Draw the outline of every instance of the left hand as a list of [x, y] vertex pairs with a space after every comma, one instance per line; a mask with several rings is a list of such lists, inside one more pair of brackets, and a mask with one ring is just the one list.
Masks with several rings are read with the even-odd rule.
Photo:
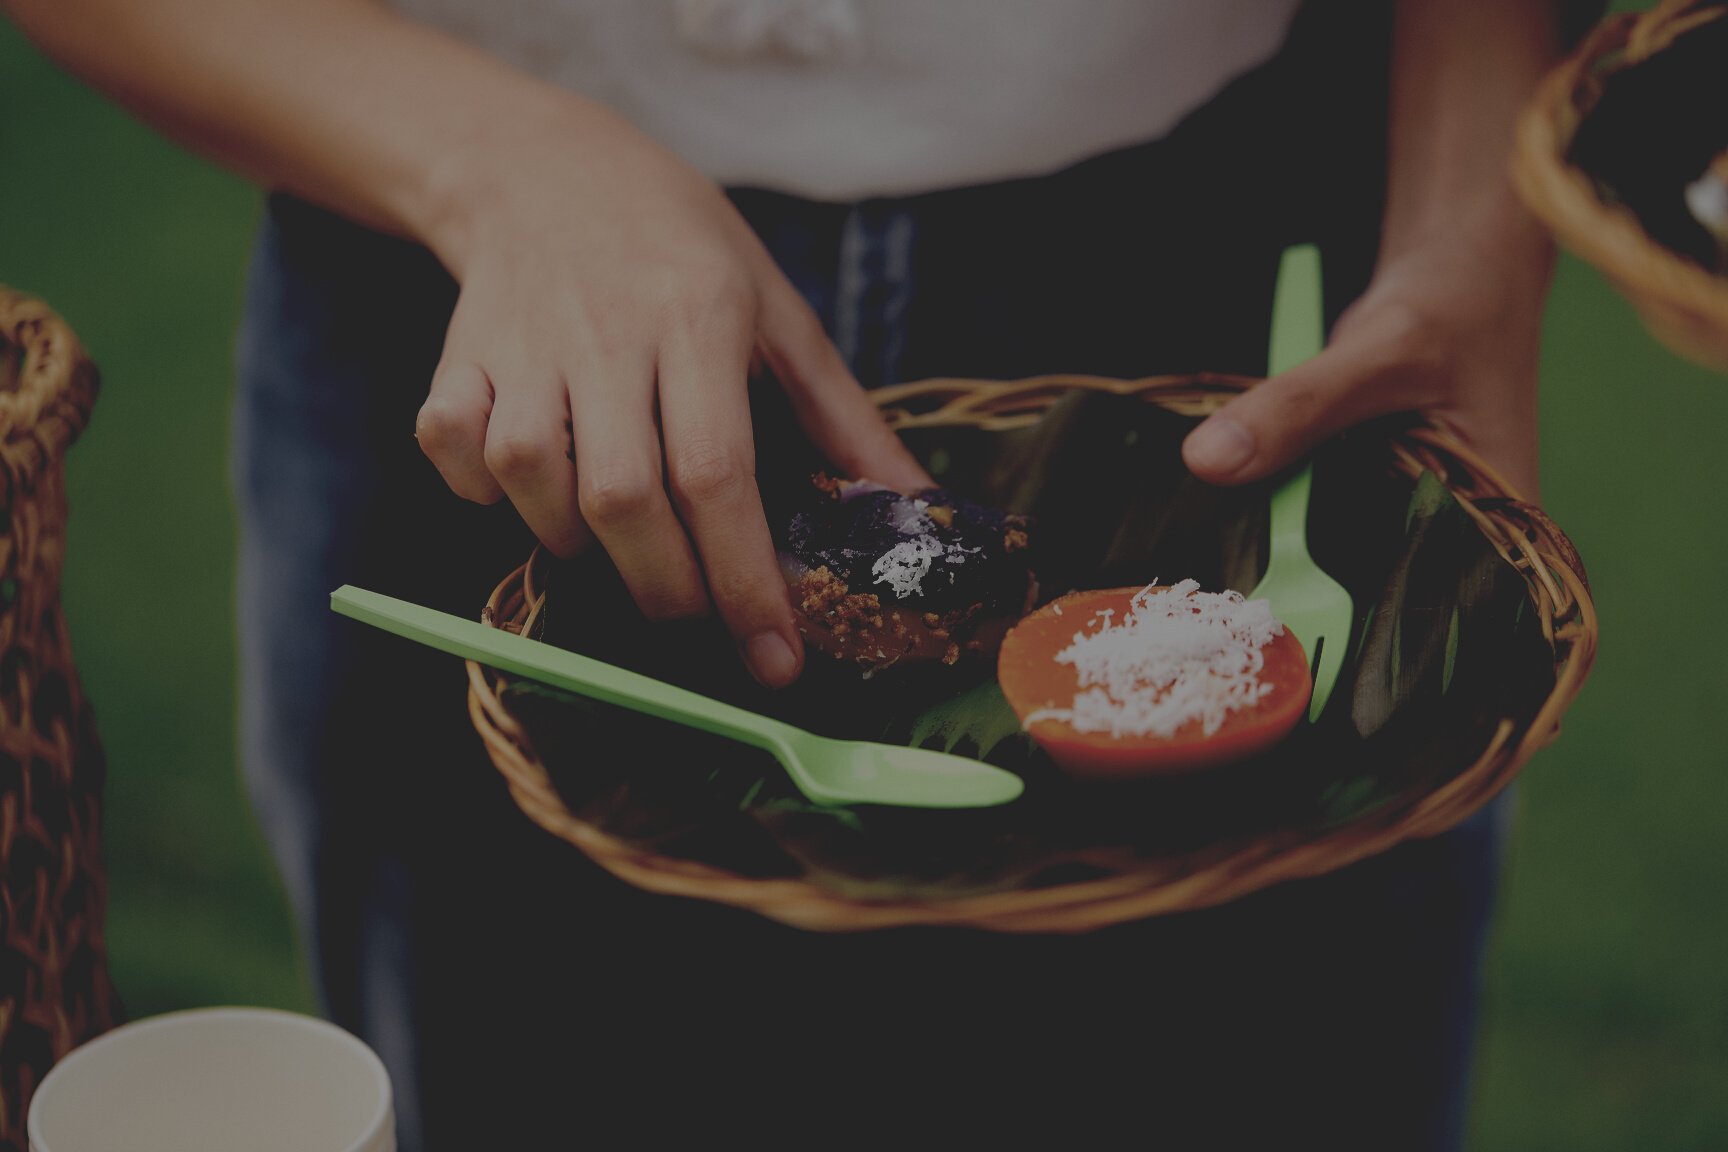
[[1366, 292], [1341, 315], [1322, 354], [1257, 386], [1205, 421], [1184, 443], [1184, 460], [1197, 476], [1212, 483], [1231, 484], [1260, 479], [1296, 461], [1329, 436], [1367, 419], [1399, 412], [1417, 412], [1455, 434], [1484, 457], [1525, 500], [1537, 500], [1537, 380], [1542, 312], [1553, 259], [1548, 239], [1517, 207], [1502, 202], [1480, 208], [1450, 227], [1430, 229], [1424, 237], [1384, 253]]

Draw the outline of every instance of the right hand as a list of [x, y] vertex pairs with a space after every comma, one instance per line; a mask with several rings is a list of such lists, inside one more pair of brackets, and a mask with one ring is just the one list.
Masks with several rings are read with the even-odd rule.
[[458, 496], [487, 504], [507, 496], [543, 544], [561, 558], [598, 543], [613, 561], [645, 616], [661, 621], [718, 612], [758, 680], [777, 688], [798, 677], [804, 654], [754, 478], [754, 447], [746, 384], [753, 361], [768, 369], [786, 390], [804, 429], [842, 472], [908, 490], [931, 483], [844, 365], [815, 316], [717, 186], [609, 112], [587, 105], [565, 133], [504, 124], [487, 155], [467, 158], [455, 185], [465, 190], [429, 242], [460, 283], [460, 295], [416, 431], [423, 450]]

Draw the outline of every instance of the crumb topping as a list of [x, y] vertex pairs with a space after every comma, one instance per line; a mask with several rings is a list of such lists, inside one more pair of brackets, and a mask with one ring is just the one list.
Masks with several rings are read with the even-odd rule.
[[880, 599], [873, 593], [851, 593], [847, 584], [825, 566], [808, 573], [800, 579], [794, 591], [800, 609], [806, 616], [821, 622], [840, 638], [856, 631], [879, 630], [885, 626]]
[[810, 642], [842, 659], [850, 659], [870, 671], [904, 660], [957, 662], [964, 652], [993, 652], [1008, 624], [1028, 610], [1036, 595], [1036, 579], [1031, 569], [1027, 518], [967, 502], [935, 487], [909, 495], [866, 482], [845, 482], [820, 473], [812, 478], [815, 502], [790, 518], [782, 545], [782, 563]]

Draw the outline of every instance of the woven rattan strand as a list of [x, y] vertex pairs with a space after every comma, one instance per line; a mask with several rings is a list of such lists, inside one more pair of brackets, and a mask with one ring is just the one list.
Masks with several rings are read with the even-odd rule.
[[59, 594], [65, 544], [64, 452], [86, 425], [97, 390], [97, 373], [70, 330], [42, 301], [0, 287], [0, 946], [6, 950], [0, 996], [0, 1149], [24, 1149], [28, 1100], [51, 1064], [77, 1045], [116, 1024], [120, 1009], [107, 973], [103, 929], [106, 898], [99, 839], [103, 759], [72, 659]]
[[[566, 808], [520, 726], [501, 699], [504, 677], [475, 663], [469, 663], [469, 714], [522, 810], [548, 831], [570, 842], [617, 876], [648, 891], [708, 899], [749, 909], [788, 924], [814, 930], [849, 931], [907, 925], [961, 925], [1007, 932], [1080, 932], [1143, 917], [1226, 902], [1280, 881], [1323, 874], [1412, 838], [1436, 835], [1464, 820], [1504, 788], [1535, 752], [1558, 735], [1559, 720], [1587, 676], [1596, 646], [1596, 619], [1581, 561], [1569, 542], [1539, 509], [1522, 501], [1494, 471], [1450, 434], [1424, 425], [1400, 436], [1395, 444], [1396, 465], [1411, 478], [1430, 470], [1442, 480], [1501, 556], [1526, 576], [1533, 604], [1554, 651], [1556, 685], [1533, 722], [1517, 740], [1509, 719], [1476, 761], [1440, 790], [1339, 828], [1265, 839], [1251, 845], [1220, 848], [1143, 869], [1052, 887], [925, 902], [863, 899], [834, 892], [803, 879], [751, 879], [691, 860], [666, 857], [630, 845], [578, 819]], [[1193, 376], [1124, 381], [1090, 377], [1048, 376], [1013, 382], [931, 380], [878, 390], [873, 396], [896, 429], [958, 425], [1002, 429], [1033, 423], [1058, 397], [1077, 389], [1138, 396], [1182, 414], [1203, 416], [1254, 382], [1237, 377]], [[501, 582], [483, 613], [487, 624], [528, 632], [541, 600], [532, 559]]]
[[[1512, 166], [1513, 179], [1527, 207], [1549, 227], [1558, 242], [1599, 269], [1635, 307], [1653, 334], [1673, 350], [1705, 366], [1728, 371], [1728, 281], [1685, 259], [1653, 240], [1628, 208], [1604, 201], [1589, 176], [1566, 160], [1574, 137], [1600, 98], [1605, 78], [1621, 68], [1660, 65], [1651, 59], [1692, 30], [1728, 16], [1728, 7], [1691, 0], [1666, 0], [1644, 13], [1622, 13], [1601, 22], [1574, 53], [1546, 76], [1521, 119]], [[1651, 124], [1651, 132], [1662, 132], [1662, 124]]]

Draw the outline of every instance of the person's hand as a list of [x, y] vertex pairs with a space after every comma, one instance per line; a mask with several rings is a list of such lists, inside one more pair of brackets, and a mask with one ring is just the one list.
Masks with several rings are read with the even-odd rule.
[[1184, 458], [1197, 477], [1223, 485], [1259, 479], [1296, 461], [1326, 438], [1371, 417], [1415, 411], [1460, 436], [1528, 500], [1537, 496], [1536, 393], [1541, 318], [1552, 258], [1546, 237], [1517, 209], [1500, 204], [1477, 210], [1459, 222], [1383, 255], [1367, 291], [1341, 315], [1322, 354], [1257, 386], [1201, 424], [1184, 443]]
[[718, 611], [757, 678], [776, 687], [798, 676], [803, 652], [754, 479], [754, 446], [745, 384], [755, 362], [783, 385], [812, 441], [845, 473], [907, 490], [931, 483], [847, 370], [811, 311], [716, 185], [609, 113], [591, 107], [566, 136], [502, 125], [496, 153], [469, 161], [479, 167], [432, 245], [461, 284], [460, 296], [416, 431], [423, 450], [457, 495], [486, 504], [507, 497], [545, 546], [563, 557], [598, 543], [614, 562], [643, 613], [659, 621]]

